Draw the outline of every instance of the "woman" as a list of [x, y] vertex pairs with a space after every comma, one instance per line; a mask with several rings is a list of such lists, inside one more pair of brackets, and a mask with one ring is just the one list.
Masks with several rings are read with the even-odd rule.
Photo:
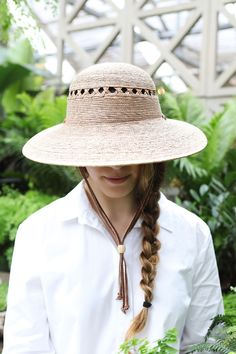
[[163, 337], [168, 329], [175, 327], [178, 332], [177, 348], [180, 353], [185, 353], [189, 345], [203, 340], [213, 317], [222, 311], [222, 299], [215, 256], [209, 229], [205, 223], [195, 215], [169, 201], [160, 190], [164, 175], [164, 161], [190, 155], [204, 149], [207, 139], [199, 129], [187, 123], [168, 119], [162, 114], [155, 92], [155, 85], [147, 73], [132, 65], [120, 63], [95, 65], [81, 72], [71, 84], [68, 99], [66, 122], [40, 132], [24, 146], [23, 152], [25, 156], [37, 162], [62, 165], [78, 166], [84, 180], [65, 197], [56, 201], [37, 212], [21, 224], [17, 234], [10, 279], [3, 354], [81, 354], [115, 354], [124, 340], [135, 336], [146, 337], [151, 341]]

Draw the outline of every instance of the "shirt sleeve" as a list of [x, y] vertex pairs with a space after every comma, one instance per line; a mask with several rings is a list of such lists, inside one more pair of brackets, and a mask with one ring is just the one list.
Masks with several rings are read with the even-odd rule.
[[194, 270], [191, 301], [187, 316], [183, 333], [181, 340], [180, 354], [184, 354], [190, 345], [202, 342], [215, 315], [224, 313], [223, 302], [217, 266], [213, 243], [210, 231], [207, 225], [202, 220], [197, 227], [197, 238], [198, 248], [196, 254], [196, 260], [194, 266]]
[[9, 287], [7, 301], [7, 307], [6, 318], [4, 328], [4, 345], [2, 354], [55, 354], [50, 337], [49, 327], [45, 308], [40, 276], [40, 257], [41, 251], [39, 239], [37, 233], [37, 227], [32, 228], [27, 221], [19, 227], [16, 238], [11, 269]]

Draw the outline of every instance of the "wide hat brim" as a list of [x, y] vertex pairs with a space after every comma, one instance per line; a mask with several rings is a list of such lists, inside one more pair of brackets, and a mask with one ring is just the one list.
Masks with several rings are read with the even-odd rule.
[[200, 151], [207, 145], [207, 141], [206, 137], [202, 131], [193, 125], [182, 121], [171, 119], [148, 119], [143, 121], [126, 122], [94, 125], [78, 125], [76, 126], [63, 123], [44, 130], [32, 137], [23, 147], [23, 154], [28, 158], [34, 161], [42, 163], [69, 166], [101, 166], [122, 165], [139, 164], [166, 161], [191, 155]]

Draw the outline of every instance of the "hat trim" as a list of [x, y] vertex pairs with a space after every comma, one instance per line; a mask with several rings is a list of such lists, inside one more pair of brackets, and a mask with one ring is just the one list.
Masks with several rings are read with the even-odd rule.
[[73, 98], [83, 98], [87, 96], [96, 96], [100, 97], [107, 96], [115, 96], [113, 95], [124, 96], [130, 95], [135, 96], [155, 96], [156, 94], [156, 90], [144, 88], [140, 88], [134, 87], [132, 88], [128, 87], [106, 86], [101, 86], [99, 87], [83, 88], [70, 90], [69, 92], [68, 99]]

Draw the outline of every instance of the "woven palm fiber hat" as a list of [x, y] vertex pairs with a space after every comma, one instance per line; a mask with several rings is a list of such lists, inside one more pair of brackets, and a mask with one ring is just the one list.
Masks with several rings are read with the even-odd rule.
[[206, 146], [207, 140], [204, 134], [196, 127], [185, 122], [164, 117], [159, 104], [154, 83], [147, 73], [134, 65], [123, 63], [104, 63], [94, 65], [80, 72], [71, 83], [69, 91], [66, 117], [64, 122], [42, 131], [30, 139], [23, 148], [23, 154], [30, 159], [42, 163], [72, 166], [101, 166], [138, 164], [164, 161], [187, 156], [200, 151]]

